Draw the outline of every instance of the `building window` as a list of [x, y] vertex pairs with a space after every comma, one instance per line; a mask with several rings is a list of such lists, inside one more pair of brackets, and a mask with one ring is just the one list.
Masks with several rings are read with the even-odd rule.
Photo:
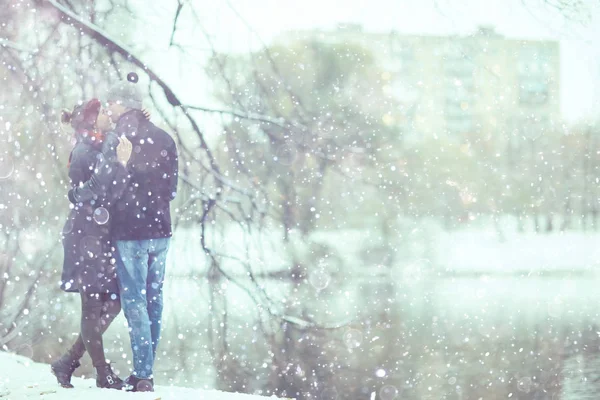
[[471, 109], [475, 96], [475, 87], [473, 78], [474, 74], [475, 66], [467, 47], [459, 43], [453, 43], [446, 46], [445, 56], [443, 61], [444, 65], [445, 83], [445, 112], [446, 124], [448, 132], [452, 134], [457, 134], [466, 133], [472, 130], [473, 126], [472, 110]]
[[541, 105], [547, 103], [549, 96], [549, 90], [550, 58], [550, 53], [547, 49], [540, 47], [524, 47], [519, 50], [518, 58], [519, 100], [520, 104], [535, 105]]
[[521, 81], [519, 89], [519, 99], [521, 104], [539, 105], [544, 104], [548, 101], [549, 94], [548, 91], [548, 85], [546, 79], [525, 79]]

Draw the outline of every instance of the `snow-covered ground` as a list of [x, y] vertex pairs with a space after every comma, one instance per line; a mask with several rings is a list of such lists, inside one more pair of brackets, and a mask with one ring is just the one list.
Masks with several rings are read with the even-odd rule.
[[[531, 229], [519, 233], [511, 220], [501, 223], [501, 235], [490, 222], [468, 225], [460, 229], [444, 230], [439, 222], [426, 221], [406, 223], [403, 231], [387, 238], [392, 261], [392, 267], [401, 270], [419, 260], [430, 266], [433, 273], [446, 274], [475, 274], [508, 275], [541, 273], [545, 274], [596, 273], [600, 266], [600, 232], [567, 231], [535, 234]], [[258, 274], [289, 268], [292, 254], [310, 266], [311, 243], [325, 244], [342, 264], [343, 270], [357, 274], [373, 274], [379, 263], [375, 260], [363, 259], [362, 254], [383, 244], [384, 240], [378, 230], [361, 230], [355, 229], [313, 232], [305, 242], [293, 236], [289, 243], [283, 243], [278, 231], [266, 230], [261, 237], [250, 241], [248, 255], [244, 250], [244, 235], [236, 226], [229, 228], [223, 238], [218, 241], [214, 247], [220, 252], [236, 258], [249, 260], [253, 273]], [[184, 275], [191, 272], [206, 273], [207, 266], [199, 250], [199, 232], [193, 229], [185, 230], [181, 229], [174, 236], [169, 264], [169, 274]], [[233, 275], [245, 275], [247, 271], [234, 259], [223, 258], [222, 265]], [[263, 249], [262, 254], [256, 247], [259, 242]], [[334, 263], [330, 256], [329, 263]]]
[[212, 390], [204, 390], [164, 386], [158, 385], [153, 393], [129, 393], [106, 389], [97, 389], [94, 379], [73, 378], [74, 389], [65, 389], [58, 386], [54, 377], [50, 372], [50, 365], [36, 363], [25, 357], [0, 351], [0, 400], [17, 400], [34, 398], [38, 399], [101, 400], [109, 399], [152, 400], [164, 399], [193, 400], [253, 400], [265, 399], [268, 397], [223, 392]]
[[600, 264], [600, 234], [596, 233], [576, 232], [542, 234], [528, 233], [506, 235], [505, 240], [500, 240], [494, 232], [477, 230], [465, 230], [440, 234], [437, 239], [435, 248], [437, 267], [442, 271], [459, 273], [476, 272], [491, 274], [505, 274], [542, 272], [547, 273], [596, 273]]

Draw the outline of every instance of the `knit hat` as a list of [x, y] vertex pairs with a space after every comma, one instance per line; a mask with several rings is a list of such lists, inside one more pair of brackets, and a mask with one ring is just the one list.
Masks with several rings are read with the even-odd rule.
[[127, 76], [127, 80], [118, 82], [109, 89], [107, 95], [107, 101], [111, 101], [118, 102], [128, 108], [142, 110], [142, 95], [137, 85], [139, 79], [137, 74], [134, 72], [130, 72]]

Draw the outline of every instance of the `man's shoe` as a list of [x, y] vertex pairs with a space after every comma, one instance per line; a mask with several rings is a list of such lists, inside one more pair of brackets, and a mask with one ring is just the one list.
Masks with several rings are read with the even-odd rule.
[[67, 357], [62, 357], [51, 364], [51, 372], [55, 375], [60, 386], [64, 388], [75, 388], [71, 383], [72, 373], [73, 375], [74, 370], [80, 366], [79, 360], [73, 360]]
[[126, 387], [125, 382], [116, 375], [112, 370], [110, 364], [107, 364], [96, 368], [97, 373], [96, 382], [96, 386], [100, 388], [104, 388], [120, 390], [124, 390]]
[[154, 392], [154, 383], [153, 378], [146, 379], [137, 377], [131, 374], [125, 381], [127, 387], [127, 391], [134, 392]]

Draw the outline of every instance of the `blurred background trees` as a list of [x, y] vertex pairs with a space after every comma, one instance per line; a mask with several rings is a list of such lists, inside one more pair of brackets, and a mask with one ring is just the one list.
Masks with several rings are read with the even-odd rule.
[[[427, 221], [433, 220], [449, 233], [489, 219], [501, 240], [507, 233], [498, 221], [508, 219], [520, 230], [548, 234], [558, 231], [598, 230], [598, 127], [589, 123], [569, 127], [558, 120], [539, 129], [534, 117], [529, 128], [520, 125], [523, 115], [509, 115], [519, 129], [491, 130], [474, 124], [455, 135], [414, 135], [420, 90], [404, 76], [396, 83], [376, 47], [363, 39], [341, 42], [322, 37], [286, 36], [245, 53], [224, 53], [216, 47], [198, 17], [198, 3], [179, 1], [163, 41], [176, 49], [186, 80], [177, 66], [155, 68], [147, 62], [154, 45], [131, 28], [143, 22], [138, 9], [126, 0], [39, 0], [28, 3], [10, 0], [0, 12], [0, 233], [0, 344], [5, 351], [15, 351], [46, 361], [60, 353], [77, 327], [77, 302], [74, 296], [59, 295], [57, 287], [62, 262], [60, 231], [68, 210], [66, 165], [72, 144], [70, 130], [58, 123], [60, 110], [90, 97], [101, 97], [110, 84], [133, 69], [140, 73], [153, 119], [175, 137], [180, 151], [180, 192], [172, 207], [176, 228], [169, 292], [174, 294], [158, 361], [164, 381], [201, 386], [200, 372], [212, 367], [212, 384], [220, 389], [324, 399], [368, 397], [375, 390], [382, 399], [392, 399], [409, 386], [417, 398], [427, 392], [423, 371], [454, 362], [467, 349], [457, 337], [450, 338], [458, 353], [448, 356], [439, 340], [431, 346], [427, 338], [444, 336], [442, 316], [432, 324], [430, 316], [410, 319], [393, 307], [398, 292], [418, 294], [412, 306], [433, 314], [427, 278], [440, 273], [433, 264]], [[586, 6], [578, 1], [541, 2], [570, 17], [586, 18]], [[202, 63], [195, 61], [197, 44], [177, 40], [190, 24], [198, 27], [204, 53]], [[448, 90], [459, 121], [469, 109], [462, 100], [466, 89]], [[111, 353], [120, 358], [129, 344], [122, 326], [113, 339]], [[207, 83], [205, 93], [185, 91], [190, 74]], [[462, 53], [454, 52], [452, 68], [471, 68]], [[444, 390], [453, 390], [452, 371], [449, 367]], [[410, 63], [410, 55], [404, 47], [397, 56]], [[534, 86], [526, 88], [536, 98], [542, 96]], [[121, 368], [127, 368], [127, 357], [119, 360]], [[386, 382], [392, 372], [401, 378]]]

